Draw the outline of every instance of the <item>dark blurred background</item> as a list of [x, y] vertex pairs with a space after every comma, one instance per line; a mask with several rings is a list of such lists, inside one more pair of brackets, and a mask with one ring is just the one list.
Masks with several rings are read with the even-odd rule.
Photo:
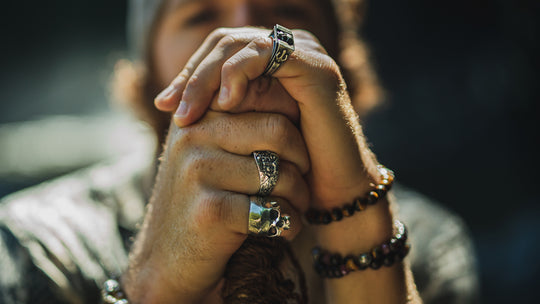
[[[539, 1], [507, 0], [434, 1], [424, 0], [374, 0], [369, 2], [362, 34], [370, 47], [375, 67], [386, 90], [386, 102], [365, 121], [366, 133], [380, 161], [396, 171], [400, 182], [432, 197], [463, 217], [470, 228], [477, 248], [483, 298], [484, 303], [534, 303], [537, 298], [537, 288], [540, 281], [540, 195], [538, 190], [539, 122]], [[17, 190], [110, 156], [122, 149], [111, 134], [123, 135], [125, 118], [109, 105], [108, 85], [114, 62], [127, 55], [125, 35], [125, 1], [7, 1], [2, 10], [0, 73], [0, 197]]]

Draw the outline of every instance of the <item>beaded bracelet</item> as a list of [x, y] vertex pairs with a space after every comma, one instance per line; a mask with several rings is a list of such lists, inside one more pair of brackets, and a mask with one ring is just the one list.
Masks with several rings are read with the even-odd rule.
[[118, 281], [114, 279], [109, 279], [104, 283], [102, 291], [101, 290], [103, 303], [112, 304], [130, 304], [126, 297], [125, 293], [121, 289], [120, 285]]
[[339, 254], [334, 254], [316, 247], [312, 250], [315, 271], [321, 276], [328, 278], [339, 278], [344, 276], [353, 271], [364, 270], [370, 268], [375, 270], [380, 268], [383, 265], [389, 267], [395, 263], [400, 261], [410, 252], [410, 245], [406, 243], [407, 239], [407, 229], [400, 221], [396, 220], [394, 224], [395, 228], [395, 235], [388, 241], [379, 246], [375, 247], [371, 251], [357, 255], [349, 255], [344, 258]]
[[367, 193], [366, 197], [360, 197], [355, 199], [352, 204], [346, 204], [342, 207], [335, 208], [330, 211], [311, 209], [306, 213], [305, 218], [309, 224], [328, 224], [334, 221], [339, 221], [346, 217], [352, 216], [355, 212], [359, 212], [365, 210], [367, 206], [376, 204], [379, 199], [384, 197], [391, 187], [395, 176], [393, 171], [379, 164], [377, 168], [381, 176], [381, 182], [376, 185], [371, 184], [374, 188]]

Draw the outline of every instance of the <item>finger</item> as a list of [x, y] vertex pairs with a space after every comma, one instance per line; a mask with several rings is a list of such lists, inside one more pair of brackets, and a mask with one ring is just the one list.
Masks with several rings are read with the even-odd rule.
[[[272, 77], [277, 79], [293, 99], [297, 101], [301, 115], [301, 127], [305, 141], [310, 152], [312, 175], [325, 176], [318, 181], [331, 187], [339, 180], [343, 182], [342, 176], [350, 176], [346, 180], [346, 185], [338, 185], [342, 187], [351, 188], [364, 178], [362, 158], [356, 135], [362, 133], [357, 122], [338, 66], [332, 58], [307, 42], [308, 48], [300, 47], [304, 44], [299, 43], [297, 49]], [[238, 60], [222, 71], [222, 80], [221, 87], [226, 87], [230, 92], [234, 92], [227, 101], [220, 101], [220, 106], [225, 110], [238, 107], [243, 101], [250, 81], [258, 77], [266, 65], [269, 58], [269, 48], [256, 47], [251, 50], [247, 50]], [[328, 170], [328, 160], [333, 160], [337, 163], [334, 172], [339, 172], [337, 176]], [[231, 57], [229, 61], [236, 61], [236, 55]]]
[[[282, 84], [293, 99], [299, 102], [311, 99], [326, 100], [331, 93], [326, 88], [330, 85], [336, 83], [336, 79], [328, 79], [334, 76], [324, 73], [325, 69], [334, 68], [333, 61], [319, 44], [308, 34], [303, 31], [294, 31], [301, 34], [297, 42], [297, 49], [281, 66], [272, 77], [277, 79]], [[260, 77], [269, 61], [272, 52], [273, 44], [272, 40], [268, 38], [253, 40], [248, 46], [229, 58], [223, 65], [222, 74], [222, 81], [220, 90], [231, 91], [227, 99], [220, 99], [218, 103], [222, 110], [229, 110], [235, 108], [243, 101], [250, 81]]]
[[[232, 192], [222, 191], [214, 191], [206, 194], [205, 198], [198, 203], [194, 217], [195, 222], [199, 223], [199, 229], [219, 232], [214, 235], [216, 239], [222, 241], [223, 237], [228, 238], [230, 235], [226, 232], [231, 231], [238, 234], [244, 235], [248, 235], [249, 215], [250, 205], [249, 196]], [[301, 217], [287, 201], [281, 198], [272, 197], [268, 197], [267, 200], [277, 202], [280, 208], [281, 216], [290, 215], [290, 230], [283, 230], [281, 236], [290, 239], [294, 238], [299, 232], [303, 225]]]
[[290, 216], [290, 228], [287, 230], [283, 230], [281, 236], [282, 237], [290, 241], [296, 237], [303, 227], [303, 222], [301, 216], [293, 206], [286, 200], [282, 198], [272, 196], [267, 199], [271, 201], [276, 201], [280, 207], [281, 216], [287, 215]]
[[[244, 48], [227, 60], [223, 65], [221, 71], [222, 84], [220, 90], [220, 97], [217, 101], [218, 106], [225, 110], [231, 109], [244, 99], [249, 81], [253, 80], [261, 75], [264, 71], [265, 65], [257, 65], [258, 62], [263, 62], [269, 58], [271, 54], [272, 44], [272, 39], [261, 37], [252, 41]], [[234, 77], [234, 79], [226, 79], [229, 77]]]
[[244, 42], [238, 40], [232, 36], [226, 36], [220, 40], [214, 48], [198, 65], [187, 82], [178, 108], [174, 116], [175, 123], [180, 127], [188, 125], [198, 120], [206, 111], [213, 97], [218, 90], [221, 81], [220, 76], [221, 67], [231, 54], [234, 54], [239, 49], [244, 46]]
[[[253, 157], [236, 155], [220, 151], [219, 156], [213, 157], [207, 157], [204, 162], [199, 165], [196, 173], [198, 177], [192, 176], [192, 178], [200, 178], [203, 184], [208, 185], [213, 188], [251, 195], [255, 195], [259, 191], [260, 185], [259, 171]], [[307, 211], [309, 202], [309, 192], [308, 187], [304, 179], [297, 166], [285, 160], [280, 160], [278, 180], [271, 194], [273, 196], [285, 198], [297, 212], [302, 214]]]
[[199, 65], [209, 53], [210, 53], [223, 37], [236, 33], [246, 35], [253, 35], [261, 30], [260, 29], [252, 28], [231, 29], [229, 28], [219, 28], [210, 33], [198, 49], [190, 58], [183, 69], [167, 88], [162, 91], [154, 100], [155, 105], [160, 111], [172, 112], [178, 108], [182, 95], [187, 83]]
[[171, 112], [177, 109], [179, 105], [181, 97], [187, 82], [199, 64], [215, 46], [223, 36], [225, 34], [222, 28], [211, 33], [203, 42], [199, 48], [190, 58], [182, 70], [166, 89], [165, 89], [155, 98], [154, 103], [159, 110], [167, 112]]
[[[284, 116], [279, 114], [259, 113], [252, 112], [237, 114], [225, 114], [212, 111], [209, 111], [204, 120], [204, 128], [200, 129], [204, 136], [215, 145], [228, 152], [241, 155], [250, 155], [254, 151], [271, 151], [277, 153], [281, 159], [286, 160], [296, 165], [303, 175], [309, 170], [309, 159], [302, 135], [296, 126]], [[207, 136], [212, 133], [212, 138]]]
[[[249, 82], [246, 94], [243, 100], [236, 107], [225, 110], [226, 112], [233, 113], [243, 113], [253, 111], [258, 112], [275, 113], [284, 115], [296, 125], [299, 125], [300, 118], [300, 114], [297, 102], [292, 98], [279, 82], [277, 79], [268, 77], [260, 77]], [[210, 107], [212, 110], [217, 109], [220, 111], [225, 111], [216, 105], [217, 102], [213, 102]]]

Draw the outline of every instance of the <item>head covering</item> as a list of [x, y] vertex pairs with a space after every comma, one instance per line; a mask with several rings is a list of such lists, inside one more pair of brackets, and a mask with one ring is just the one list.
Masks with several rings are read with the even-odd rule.
[[144, 59], [147, 54], [147, 45], [153, 26], [161, 7], [167, 0], [129, 0], [128, 4], [127, 25], [127, 39], [129, 51], [133, 59]]
[[[133, 59], [137, 59], [142, 60], [146, 59], [147, 51], [147, 46], [153, 27], [162, 7], [168, 0], [129, 0], [128, 5], [127, 25], [128, 45], [130, 53]], [[333, 11], [340, 17], [336, 19], [342, 33], [356, 34], [360, 22], [363, 9], [364, 0], [331, 0], [327, 2], [331, 7], [331, 11]]]

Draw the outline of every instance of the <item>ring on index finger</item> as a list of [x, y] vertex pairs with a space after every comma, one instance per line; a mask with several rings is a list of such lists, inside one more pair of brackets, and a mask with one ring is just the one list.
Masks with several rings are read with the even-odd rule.
[[272, 76], [279, 68], [284, 62], [288, 60], [289, 56], [293, 53], [295, 49], [294, 42], [294, 37], [292, 31], [285, 27], [278, 24], [276, 24], [273, 29], [272, 33], [268, 36], [273, 39], [273, 48], [271, 56], [269, 61], [263, 73], [264, 76]]

